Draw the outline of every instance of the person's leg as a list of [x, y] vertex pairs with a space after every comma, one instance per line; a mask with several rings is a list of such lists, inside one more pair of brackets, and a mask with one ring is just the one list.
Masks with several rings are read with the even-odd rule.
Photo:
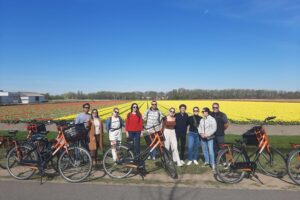
[[215, 163], [214, 150], [214, 141], [215, 140], [211, 139], [207, 141], [209, 153], [209, 159], [211, 167], [213, 168], [215, 167]]
[[207, 140], [203, 139], [201, 141], [202, 151], [204, 159], [204, 161], [205, 163], [209, 163], [209, 159], [208, 150]]
[[178, 146], [177, 141], [176, 134], [174, 130], [171, 130], [170, 133], [170, 138], [171, 148], [173, 159], [173, 161], [177, 162], [177, 165], [182, 166], [181, 162], [180, 161], [179, 153], [178, 152], [178, 148], [177, 148]]
[[220, 146], [221, 145], [225, 143], [224, 138], [224, 136], [216, 136], [214, 139], [214, 149], [215, 157], [217, 156], [221, 149]]
[[113, 161], [116, 161], [117, 159], [116, 145], [116, 142], [114, 141], [109, 141], [111, 142], [112, 152]]
[[140, 140], [141, 132], [136, 132], [135, 135], [135, 139], [134, 144], [135, 142], [135, 148], [137, 156], [139, 153], [140, 155]]
[[189, 132], [188, 135], [188, 160], [191, 161], [193, 160], [193, 153], [194, 139], [194, 134], [191, 132]]
[[186, 134], [182, 133], [181, 137], [180, 135], [181, 146], [180, 149], [181, 147], [180, 158], [180, 159], [184, 161], [185, 160], [184, 156], [185, 157], [184, 153], [185, 155], [186, 138]]
[[194, 147], [193, 160], [197, 160], [196, 161], [198, 160], [199, 148], [199, 137], [197, 133], [194, 133], [193, 137], [194, 135]]

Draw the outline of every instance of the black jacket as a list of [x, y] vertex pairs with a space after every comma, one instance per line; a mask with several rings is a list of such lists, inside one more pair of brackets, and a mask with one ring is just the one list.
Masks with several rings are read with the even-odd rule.
[[186, 134], [187, 132], [187, 128], [189, 124], [188, 118], [188, 114], [186, 113], [183, 114], [183, 115], [180, 113], [176, 113], [175, 117], [176, 119], [176, 124], [175, 128], [176, 134]]

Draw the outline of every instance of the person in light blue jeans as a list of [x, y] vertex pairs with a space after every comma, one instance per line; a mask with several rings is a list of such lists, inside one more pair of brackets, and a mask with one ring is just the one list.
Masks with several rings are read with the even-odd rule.
[[198, 129], [199, 133], [201, 137], [201, 141], [202, 149], [205, 161], [204, 166], [211, 165], [213, 173], [215, 173], [215, 166], [214, 147], [214, 135], [217, 129], [217, 124], [215, 119], [211, 116], [210, 117], [210, 112], [209, 108], [206, 107], [202, 109], [203, 117], [200, 122]]

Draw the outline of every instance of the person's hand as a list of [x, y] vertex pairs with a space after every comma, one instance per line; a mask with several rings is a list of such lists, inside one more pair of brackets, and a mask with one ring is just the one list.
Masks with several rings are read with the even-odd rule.
[[127, 131], [126, 134], [126, 138], [129, 138], [129, 135]]
[[143, 137], [143, 132], [141, 132], [140, 137]]

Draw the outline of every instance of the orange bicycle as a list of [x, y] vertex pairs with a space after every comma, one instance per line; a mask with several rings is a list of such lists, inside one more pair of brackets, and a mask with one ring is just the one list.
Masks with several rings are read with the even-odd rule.
[[299, 185], [300, 185], [300, 144], [291, 144], [291, 145], [294, 150], [289, 153], [289, 156], [287, 161], [287, 165], [289, 177], [293, 180], [293, 182]]
[[[164, 146], [165, 137], [161, 131], [154, 131], [156, 132], [144, 137], [148, 145], [147, 149], [137, 155], [134, 155], [133, 150], [133, 140], [127, 140], [123, 146], [118, 140], [115, 148], [111, 148], [106, 151], [104, 155], [103, 162], [103, 166], [105, 171], [110, 177], [119, 179], [124, 178], [128, 176], [132, 173], [133, 169], [137, 169], [139, 174], [144, 178], [145, 174], [144, 173], [144, 164], [150, 154], [154, 149], [158, 148], [161, 155], [161, 160], [162, 166], [170, 177], [174, 179], [178, 178], [177, 170], [171, 154]], [[152, 126], [154, 127], [146, 128], [145, 130], [155, 129], [156, 126], [157, 128], [160, 124]]]
[[[47, 174], [45, 170], [47, 169], [48, 163], [58, 156], [57, 167], [59, 174], [66, 180], [73, 183], [82, 181], [89, 176], [92, 169], [92, 160], [89, 152], [85, 149], [78, 147], [70, 147], [69, 144], [73, 139], [77, 139], [81, 133], [75, 129], [76, 127], [61, 121], [56, 121], [57, 126], [58, 134], [54, 144], [48, 141], [45, 137], [39, 136], [33, 138], [33, 145], [31, 146], [21, 144], [17, 141], [14, 141], [14, 147], [9, 152], [7, 156], [7, 168], [10, 175], [17, 179], [22, 180], [28, 179], [37, 171], [39, 171], [41, 175], [41, 183], [42, 181], [42, 176]], [[36, 145], [35, 142], [41, 143], [44, 145]]]

